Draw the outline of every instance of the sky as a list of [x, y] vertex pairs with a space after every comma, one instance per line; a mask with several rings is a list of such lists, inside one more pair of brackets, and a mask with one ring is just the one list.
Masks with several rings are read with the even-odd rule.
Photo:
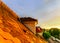
[[48, 28], [55, 27], [60, 28], [60, 0], [2, 0], [5, 4], [9, 6], [13, 11], [17, 13], [18, 16], [23, 17], [31, 17], [37, 19], [38, 19], [38, 24], [40, 27], [48, 29]]

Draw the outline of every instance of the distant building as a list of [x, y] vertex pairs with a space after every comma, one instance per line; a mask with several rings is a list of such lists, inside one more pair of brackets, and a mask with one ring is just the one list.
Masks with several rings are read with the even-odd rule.
[[28, 27], [29, 30], [35, 34], [36, 34], [36, 25], [38, 24], [38, 20], [30, 17], [24, 17], [20, 18], [20, 21], [27, 27]]
[[36, 34], [37, 36], [41, 36], [42, 38], [43, 30], [40, 26], [37, 26], [36, 29]]
[[36, 29], [36, 33], [38, 33], [42, 32], [42, 28], [39, 26], [37, 26]]

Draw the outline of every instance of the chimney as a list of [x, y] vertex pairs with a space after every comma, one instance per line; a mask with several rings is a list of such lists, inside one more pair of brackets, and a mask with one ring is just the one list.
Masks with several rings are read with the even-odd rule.
[[20, 21], [27, 27], [35, 34], [36, 34], [36, 24], [38, 23], [37, 19], [36, 19], [29, 17], [23, 17], [19, 19], [21, 20]]

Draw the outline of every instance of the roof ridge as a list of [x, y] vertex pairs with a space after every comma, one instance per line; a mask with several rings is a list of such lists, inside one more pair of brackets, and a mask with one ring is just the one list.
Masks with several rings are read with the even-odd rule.
[[0, 0], [0, 4], [5, 10], [9, 12], [16, 18], [18, 18], [17, 14], [12, 10], [10, 10], [12, 9], [8, 7], [4, 2]]

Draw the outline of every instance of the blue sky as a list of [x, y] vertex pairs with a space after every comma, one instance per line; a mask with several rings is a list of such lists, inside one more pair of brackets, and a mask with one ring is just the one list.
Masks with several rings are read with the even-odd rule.
[[[55, 19], [55, 18], [60, 17], [60, 0], [3, 0], [4, 4], [5, 3], [13, 10], [21, 17], [28, 17], [28, 16], [38, 19], [39, 23], [40, 26], [43, 27], [47, 27], [48, 25], [48, 28], [51, 24], [51, 26], [53, 25], [57, 23], [55, 22], [54, 24], [51, 22], [57, 21]], [[52, 20], [53, 18], [53, 21]], [[59, 20], [60, 20], [60, 19], [59, 18]], [[45, 25], [45, 23], [46, 23], [46, 24]], [[59, 25], [60, 25], [60, 24], [59, 23]], [[49, 24], [49, 23], [50, 23], [50, 24]]]

